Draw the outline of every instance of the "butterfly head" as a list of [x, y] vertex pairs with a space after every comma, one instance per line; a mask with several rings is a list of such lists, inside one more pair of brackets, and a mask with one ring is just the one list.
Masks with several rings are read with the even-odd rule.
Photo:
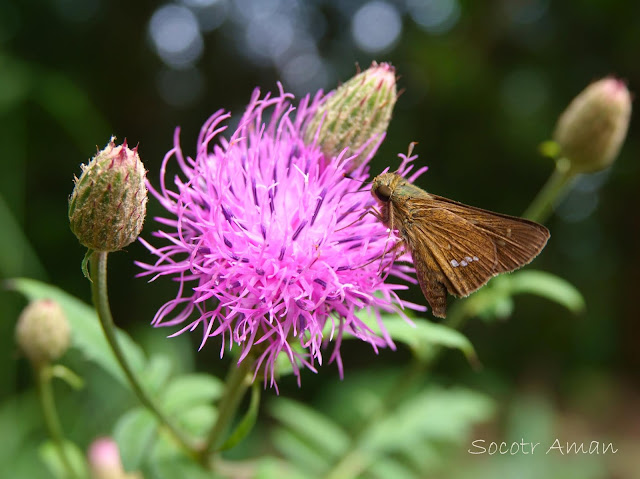
[[389, 203], [396, 187], [403, 178], [394, 173], [384, 173], [373, 178], [371, 191], [373, 196], [381, 203]]

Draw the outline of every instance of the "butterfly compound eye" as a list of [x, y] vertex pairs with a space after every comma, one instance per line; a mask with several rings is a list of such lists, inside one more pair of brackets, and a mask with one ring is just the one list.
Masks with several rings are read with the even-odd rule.
[[381, 201], [384, 202], [389, 202], [392, 194], [392, 192], [388, 185], [380, 184], [382, 185], [377, 186], [374, 191], [375, 196]]

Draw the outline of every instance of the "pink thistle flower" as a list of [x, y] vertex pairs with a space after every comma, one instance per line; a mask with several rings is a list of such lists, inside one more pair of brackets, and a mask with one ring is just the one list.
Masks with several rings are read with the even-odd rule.
[[[333, 341], [330, 362], [336, 361], [341, 377], [343, 373], [340, 346], [345, 332], [370, 343], [374, 349], [394, 345], [381, 320], [381, 312], [400, 312], [405, 307], [422, 308], [400, 300], [395, 292], [407, 286], [386, 282], [388, 275], [380, 275], [380, 266], [393, 263], [394, 253], [390, 251], [396, 239], [374, 215], [361, 215], [375, 203], [366, 182], [368, 163], [385, 135], [381, 133], [370, 140], [376, 144], [363, 163], [345, 178], [346, 150], [333, 158], [325, 158], [318, 145], [303, 143], [304, 128], [322, 100], [322, 94], [304, 98], [296, 109], [291, 106], [292, 95], [284, 93], [280, 85], [279, 96], [262, 98], [256, 89], [236, 131], [228, 138], [221, 135], [231, 115], [219, 110], [203, 125], [198, 140], [195, 160], [182, 154], [177, 128], [173, 147], [162, 162], [160, 188], [148, 187], [171, 216], [155, 220], [170, 229], [152, 233], [168, 243], [158, 249], [141, 238], [142, 242], [157, 259], [154, 264], [136, 263], [146, 271], [139, 275], [170, 276], [179, 283], [177, 296], [159, 309], [152, 322], [155, 327], [184, 325], [173, 336], [202, 327], [201, 349], [210, 337], [221, 337], [221, 355], [235, 344], [242, 348], [238, 364], [253, 350], [250, 360], [255, 361], [255, 374], [262, 370], [265, 382], [275, 386], [276, 358], [282, 353], [287, 354], [300, 383], [300, 366], [314, 371], [323, 361], [322, 350]], [[174, 178], [174, 190], [166, 187], [166, 163], [175, 158], [182, 173]], [[365, 307], [377, 320], [382, 337], [377, 336], [356, 314]], [[412, 266], [389, 266], [387, 272], [411, 282]], [[403, 155], [401, 174], [411, 170], [410, 159]], [[368, 141], [355, 154], [371, 146]]]

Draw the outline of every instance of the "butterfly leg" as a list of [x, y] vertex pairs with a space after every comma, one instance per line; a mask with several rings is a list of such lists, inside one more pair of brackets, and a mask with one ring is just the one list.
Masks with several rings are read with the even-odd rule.
[[377, 211], [374, 207], [370, 207], [370, 209], [368, 209], [355, 220], [347, 225], [343, 227], [336, 230], [334, 231], [341, 231], [357, 223], [363, 219], [367, 214], [371, 214], [375, 217], [381, 221], [382, 217], [379, 211]]

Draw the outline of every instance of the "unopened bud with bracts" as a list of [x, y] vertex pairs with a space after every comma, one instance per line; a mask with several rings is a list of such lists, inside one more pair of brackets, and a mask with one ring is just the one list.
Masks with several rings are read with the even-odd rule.
[[103, 437], [93, 441], [89, 448], [87, 456], [91, 474], [91, 479], [142, 479], [141, 475], [137, 473], [128, 473], [124, 470], [121, 459], [119, 448], [115, 441], [109, 437]]
[[75, 187], [69, 202], [69, 217], [71, 229], [83, 245], [92, 250], [100, 252], [111, 252], [120, 250], [134, 241], [140, 234], [146, 214], [147, 192], [145, 181], [146, 172], [136, 149], [129, 149], [126, 143], [116, 146], [112, 137], [108, 145], [101, 151], [86, 165], [82, 165], [82, 175], [75, 179]]
[[631, 96], [624, 82], [613, 77], [607, 77], [591, 84], [574, 99], [560, 117], [556, 126], [553, 138], [559, 147], [559, 156], [569, 160], [571, 173], [583, 173], [601, 170], [609, 166], [617, 156], [627, 133], [631, 111]]
[[16, 340], [21, 350], [33, 364], [40, 365], [49, 363], [58, 359], [66, 352], [70, 343], [70, 327], [67, 319], [62, 309], [57, 302], [47, 299], [33, 301], [27, 306], [20, 315], [15, 329]]
[[358, 74], [332, 92], [318, 109], [306, 127], [304, 137], [305, 144], [318, 144], [328, 161], [337, 156], [347, 147], [349, 148], [348, 156], [356, 155], [346, 167], [346, 171], [352, 171], [365, 161], [370, 153], [376, 148], [378, 139], [387, 130], [397, 97], [395, 70], [390, 64], [373, 62], [370, 68]]

